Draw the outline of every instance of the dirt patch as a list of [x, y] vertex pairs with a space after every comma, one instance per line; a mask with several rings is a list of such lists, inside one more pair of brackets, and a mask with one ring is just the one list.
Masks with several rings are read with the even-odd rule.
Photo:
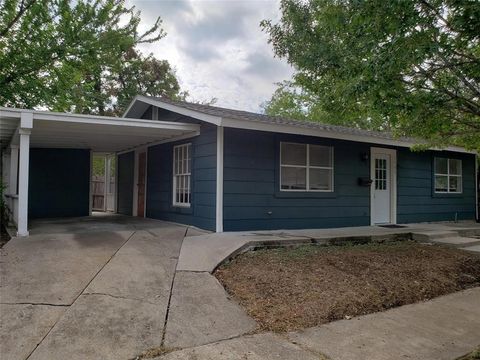
[[214, 274], [226, 289], [246, 310], [259, 324], [260, 330], [289, 331], [314, 326], [336, 320], [379, 311], [402, 305], [429, 299], [463, 289], [480, 285], [480, 257], [460, 250], [434, 245], [423, 245], [410, 241], [388, 244], [345, 246], [304, 246], [292, 249], [281, 248], [249, 252], [239, 256], [231, 262], [220, 267]]
[[173, 351], [177, 349], [171, 348], [169, 348], [162, 346], [159, 347], [150, 349], [145, 351], [141, 354], [137, 356], [130, 360], [137, 360], [152, 359], [159, 356], [164, 355]]

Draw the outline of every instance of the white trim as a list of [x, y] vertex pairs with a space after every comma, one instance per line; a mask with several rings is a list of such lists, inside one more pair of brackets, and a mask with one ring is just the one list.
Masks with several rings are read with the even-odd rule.
[[141, 145], [140, 146], [131, 148], [117, 152], [118, 155], [134, 151], [137, 149], [146, 147], [147, 148], [158, 145], [168, 143], [174, 142], [191, 138], [200, 135], [200, 131], [196, 131], [195, 133], [178, 136], [163, 140]]
[[[95, 124], [129, 126], [152, 128], [165, 128], [173, 130], [192, 131], [199, 131], [200, 127], [198, 124], [190, 124], [162, 121], [156, 121], [141, 119], [134, 119], [126, 117], [137, 101], [155, 106], [219, 126], [262, 131], [303, 135], [369, 143], [373, 144], [397, 146], [409, 148], [414, 145], [418, 145], [419, 141], [411, 141], [407, 139], [386, 139], [371, 135], [362, 135], [316, 129], [311, 128], [307, 126], [303, 127], [296, 125], [264, 123], [256, 121], [242, 120], [233, 119], [210, 115], [183, 107], [152, 99], [142, 96], [136, 96], [127, 109], [122, 118], [99, 116], [49, 112], [0, 107], [0, 117], [13, 117], [19, 118], [21, 112], [29, 112], [33, 114], [33, 119], [82, 123]], [[476, 151], [471, 151], [454, 146], [443, 148], [431, 148], [428, 150], [447, 151], [476, 154]]]
[[[334, 162], [334, 147], [329, 145], [316, 144], [304, 143], [299, 143], [287, 141], [280, 141], [280, 145], [279, 168], [279, 191], [284, 192], [300, 192], [313, 193], [317, 192], [324, 193], [332, 193], [335, 191], [334, 174], [335, 169]], [[306, 171], [306, 177], [305, 181], [306, 189], [282, 189], [282, 168], [289, 168], [287, 167], [296, 168], [304, 168]], [[306, 165], [288, 165], [282, 164], [282, 144], [305, 145], [306, 147]], [[310, 169], [316, 169], [331, 170], [331, 189], [327, 190], [315, 189], [314, 190], [310, 189]], [[310, 146], [316, 146], [328, 148], [330, 151], [330, 157], [331, 165], [330, 167], [310, 165]]]
[[135, 105], [136, 102], [138, 101], [170, 111], [183, 115], [204, 121], [218, 126], [222, 126], [222, 118], [218, 116], [209, 115], [198, 111], [187, 109], [183, 107], [167, 103], [162, 101], [149, 98], [141, 95], [137, 95], [128, 106], [127, 110], [123, 113], [122, 118], [128, 118], [128, 115]]
[[21, 124], [25, 126], [25, 128], [20, 128], [19, 132], [20, 136], [19, 161], [18, 184], [18, 206], [17, 229], [17, 236], [29, 236], [28, 225], [28, 203], [29, 181], [29, 163], [30, 141], [30, 137], [31, 129], [33, 124], [32, 119], [32, 113], [28, 112], [23, 112], [21, 115]]
[[144, 128], [154, 128], [185, 131], [199, 131], [199, 125], [195, 124], [190, 124], [178, 122], [156, 121], [141, 119], [124, 118], [104, 116], [64, 113], [41, 111], [26, 110], [22, 109], [0, 107], [0, 117], [7, 117], [20, 118], [20, 113], [27, 113], [32, 114], [34, 120], [38, 120], [64, 122], [90, 124], [125, 126], [130, 126]]
[[19, 150], [19, 146], [15, 145], [11, 145], [10, 148], [10, 166], [9, 175], [8, 194], [11, 195], [17, 195], [18, 168]]
[[[420, 143], [404, 140], [386, 139], [373, 136], [364, 135], [348, 134], [311, 128], [307, 126], [303, 127], [292, 125], [279, 124], [263, 123], [252, 121], [230, 119], [222, 118], [222, 125], [226, 127], [272, 132], [311, 136], [359, 142], [383, 145], [387, 145], [403, 147], [411, 147]], [[475, 151], [471, 151], [458, 147], [451, 146], [442, 149], [432, 148], [428, 150], [447, 151], [452, 151], [464, 153], [476, 153]]]
[[103, 193], [104, 199], [104, 204], [103, 211], [106, 212], [107, 210], [107, 189], [110, 185], [110, 172], [107, 156], [109, 155], [103, 155], [104, 159], [104, 195]]
[[145, 151], [145, 168], [144, 191], [144, 197], [145, 195], [144, 204], [144, 217], [146, 217], [146, 199], [147, 195], [146, 190], [147, 166], [147, 162], [148, 150], [146, 146], [138, 148], [134, 150], [134, 173], [133, 196], [133, 201], [132, 203], [133, 207], [132, 212], [132, 216], [138, 216], [138, 185], [139, 155]]
[[89, 213], [90, 217], [92, 215], [93, 207], [93, 184], [92, 180], [93, 176], [93, 152], [94, 151], [90, 150], [90, 159], [89, 178]]
[[[303, 127], [296, 125], [265, 123], [256, 121], [240, 120], [211, 115], [198, 111], [188, 109], [184, 107], [137, 95], [128, 107], [123, 116], [127, 117], [137, 101], [141, 102], [200, 120], [219, 126], [243, 129], [283, 133], [312, 136], [369, 143], [383, 145], [389, 145], [409, 148], [414, 145], [418, 145], [418, 142], [406, 140], [407, 139], [400, 140], [380, 138], [375, 136], [352, 134], [324, 130], [311, 128], [307, 124]], [[477, 153], [474, 151], [469, 151], [459, 147], [451, 146], [443, 149], [432, 148], [429, 150], [446, 150], [465, 153]]]
[[217, 129], [217, 147], [216, 151], [217, 155], [216, 172], [216, 233], [223, 232], [223, 198], [224, 194], [223, 190], [224, 174], [224, 128], [220, 125]]
[[118, 164], [119, 164], [118, 160], [119, 158], [118, 153], [113, 155], [115, 156], [115, 190], [114, 209], [114, 213], [118, 213], [118, 168], [119, 168]]
[[[462, 159], [442, 157], [438, 156], [434, 156], [433, 165], [434, 170], [433, 173], [433, 189], [435, 194], [463, 194], [463, 163]], [[436, 191], [436, 176], [443, 177], [447, 177], [446, 191]], [[437, 159], [443, 159], [447, 161], [447, 173], [437, 173], [437, 169], [436, 162]], [[460, 191], [450, 191], [450, 177], [455, 177], [460, 178], [460, 184], [459, 182]], [[459, 161], [460, 163], [460, 169], [459, 167], [460, 173], [458, 174], [450, 174], [450, 160]]]
[[147, 193], [148, 165], [148, 148], [149, 147], [145, 148], [145, 162], [144, 181], [144, 210], [143, 208], [144, 218], [148, 217], [147, 216], [146, 212], [147, 198]]
[[[374, 154], [381, 153], [390, 155], [390, 182], [389, 186], [390, 192], [390, 224], [397, 224], [397, 151], [393, 149], [382, 148], [376, 147], [370, 147], [370, 177], [372, 178], [375, 172]], [[372, 226], [375, 225], [374, 220], [374, 193], [375, 181], [372, 181], [370, 188], [370, 223]]]
[[[192, 200], [192, 178], [193, 156], [192, 143], [189, 142], [176, 145], [172, 147], [172, 206], [175, 207], [190, 208]], [[184, 172], [177, 174], [175, 169], [176, 165], [176, 148], [188, 149], [190, 158], [190, 170], [188, 174]], [[177, 176], [188, 176], [188, 185], [189, 201], [188, 203], [176, 201], [177, 187]], [[183, 158], [179, 160], [183, 161]], [[183, 149], [182, 154], [183, 156]]]

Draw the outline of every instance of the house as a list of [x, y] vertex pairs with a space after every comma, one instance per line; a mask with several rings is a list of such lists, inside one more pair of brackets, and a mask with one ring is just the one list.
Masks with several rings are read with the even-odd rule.
[[240, 111], [145, 96], [136, 96], [122, 118], [67, 114], [4, 108], [0, 109], [3, 176], [8, 185], [7, 200], [18, 227], [19, 235], [28, 235], [28, 218], [67, 216], [83, 216], [91, 214], [90, 179], [92, 152], [115, 154], [117, 166], [115, 211], [121, 214], [159, 219], [192, 225], [216, 232], [269, 229], [317, 228], [475, 219], [478, 200], [476, 154], [458, 147], [418, 152], [410, 151], [414, 139], [393, 139], [389, 134], [310, 122], [303, 122]]

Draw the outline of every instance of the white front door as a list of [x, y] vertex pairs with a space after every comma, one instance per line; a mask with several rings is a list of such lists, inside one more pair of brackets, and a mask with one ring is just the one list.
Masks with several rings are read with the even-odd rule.
[[371, 224], [391, 224], [396, 222], [395, 216], [396, 182], [396, 154], [395, 150], [378, 148], [371, 148], [371, 176], [372, 180], [371, 191]]

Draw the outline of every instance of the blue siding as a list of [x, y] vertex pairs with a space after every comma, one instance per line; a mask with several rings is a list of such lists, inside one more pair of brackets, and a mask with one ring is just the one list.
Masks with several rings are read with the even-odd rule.
[[121, 214], [128, 215], [132, 215], [133, 201], [134, 172], [134, 171], [134, 151], [125, 153], [118, 156], [118, 161], [117, 168], [118, 178], [117, 185], [118, 189], [117, 206], [117, 212]]
[[[407, 149], [399, 149], [398, 156], [397, 182], [398, 186], [397, 213], [397, 222], [402, 223], [437, 221], [453, 221], [456, 215], [459, 220], [474, 219], [475, 213], [475, 155], [446, 152], [436, 152], [432, 151], [422, 152], [412, 152]], [[435, 156], [462, 159], [462, 166], [463, 194], [435, 194], [433, 190], [433, 162]]]
[[[361, 154], [369, 151], [369, 145], [357, 143], [335, 141], [310, 137], [258, 132], [227, 128], [225, 132], [224, 177], [224, 231], [271, 229], [317, 228], [368, 225], [370, 220], [370, 197], [369, 188], [357, 186], [358, 177], [369, 177], [369, 162], [361, 161]], [[302, 142], [334, 146], [334, 193], [302, 193], [280, 192], [278, 168], [280, 141]]]
[[[318, 228], [370, 225], [370, 187], [358, 186], [358, 177], [370, 177], [370, 160], [361, 160], [364, 153], [370, 154], [370, 147], [379, 145], [303, 136], [225, 128], [224, 167], [224, 231], [272, 229]], [[397, 219], [399, 223], [434, 221], [474, 218], [474, 156], [447, 152], [413, 152], [404, 148], [395, 148], [398, 152], [397, 165]], [[177, 121], [201, 124], [201, 135], [178, 143], [193, 142], [192, 205], [190, 209], [172, 207], [172, 150], [176, 142], [150, 147], [148, 151], [147, 190], [147, 216], [155, 218], [189, 224], [211, 230], [215, 230], [216, 127], [188, 117], [159, 108], [159, 121]], [[279, 191], [279, 145], [281, 141], [301, 142], [334, 146], [334, 193], [295, 193]], [[433, 192], [433, 157], [437, 155], [455, 157], [463, 159], [463, 193], [459, 195], [438, 195]], [[151, 119], [151, 107], [144, 113], [143, 118]]]
[[[370, 188], [357, 185], [358, 177], [370, 177], [370, 160], [366, 161], [362, 160], [362, 154], [370, 152], [371, 144], [263, 132], [259, 132], [228, 128], [225, 132], [224, 179], [224, 230], [231, 231], [269, 229], [312, 228], [321, 228], [366, 225], [370, 225]], [[475, 210], [474, 181], [474, 156], [447, 152], [413, 152], [404, 148], [398, 148], [397, 171], [397, 221], [401, 223], [449, 220], [454, 220], [456, 213], [459, 219], [473, 219]], [[279, 191], [279, 141], [304, 142], [314, 144], [330, 145], [334, 147], [334, 193], [292, 193]], [[433, 193], [433, 159], [435, 155], [454, 157], [463, 159], [463, 195], [439, 195]]]
[[29, 175], [29, 218], [36, 218], [61, 217], [78, 216], [89, 216], [89, 210], [90, 158], [90, 151], [85, 149], [60, 149], [30, 148]]
[[[215, 218], [216, 184], [216, 127], [202, 123], [200, 135], [193, 138], [171, 143], [157, 145], [148, 148], [147, 164], [147, 194], [146, 213], [147, 217], [170, 221], [193, 225], [203, 229], [214, 230], [216, 222]], [[190, 208], [178, 207], [173, 206], [173, 146], [186, 143], [192, 143], [192, 196]], [[181, 118], [180, 121], [187, 122], [192, 121], [187, 118]]]

